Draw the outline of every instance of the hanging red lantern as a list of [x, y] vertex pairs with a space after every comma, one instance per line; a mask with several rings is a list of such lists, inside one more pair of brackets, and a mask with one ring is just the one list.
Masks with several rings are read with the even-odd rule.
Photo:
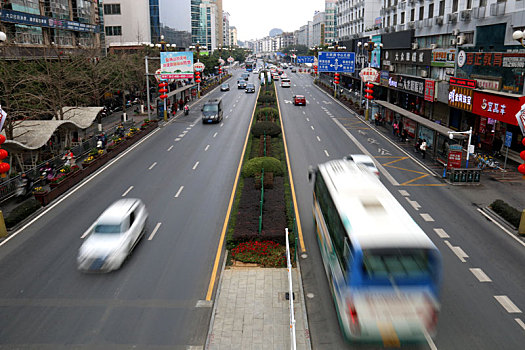
[[314, 65], [314, 71], [316, 75], [318, 71], [318, 66], [316, 65]]
[[339, 83], [339, 73], [335, 73], [334, 76], [334, 82], [337, 86]]
[[1, 162], [0, 165], [0, 174], [4, 174], [8, 172], [10, 169], [10, 165], [7, 163]]
[[0, 160], [2, 160], [6, 158], [7, 158], [8, 154], [8, 152], [6, 150], [2, 149], [0, 149]]
[[0, 134], [0, 144], [2, 144], [6, 141], [6, 137], [4, 135]]
[[[518, 166], [518, 171], [525, 176], [525, 163], [522, 164]], [[520, 152], [520, 158], [524, 160], [525, 162], [525, 150]], [[525, 138], [523, 138], [522, 141], [523, 146], [525, 146]]]

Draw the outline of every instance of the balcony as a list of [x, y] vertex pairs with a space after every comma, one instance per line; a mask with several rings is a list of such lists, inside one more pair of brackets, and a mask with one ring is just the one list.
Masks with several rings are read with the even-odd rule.
[[499, 3], [491, 4], [490, 9], [490, 15], [493, 16], [501, 16], [505, 14], [506, 4], [506, 2], [503, 2]]
[[472, 17], [476, 19], [480, 19], [485, 18], [486, 8], [487, 7], [480, 7], [478, 8], [474, 8], [472, 11]]
[[458, 14], [456, 13], [451, 13], [447, 14], [447, 22], [450, 23], [456, 23], [458, 18]]

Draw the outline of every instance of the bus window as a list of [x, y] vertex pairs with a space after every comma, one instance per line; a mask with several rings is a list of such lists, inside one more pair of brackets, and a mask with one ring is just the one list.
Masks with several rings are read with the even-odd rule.
[[413, 278], [429, 276], [432, 274], [430, 264], [428, 257], [428, 251], [423, 249], [415, 250], [394, 249], [376, 250], [373, 249], [369, 250], [363, 250], [363, 269], [370, 278]]

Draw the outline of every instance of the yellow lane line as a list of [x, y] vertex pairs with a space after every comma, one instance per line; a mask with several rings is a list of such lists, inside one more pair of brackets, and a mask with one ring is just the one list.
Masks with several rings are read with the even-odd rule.
[[426, 177], [430, 175], [428, 174], [424, 174], [411, 180], [405, 182], [401, 184], [400, 185], [400, 186], [409, 184], [413, 182]]
[[224, 243], [225, 236], [227, 229], [231, 211], [233, 204], [238, 182], [247, 145], [249, 137], [251, 126], [253, 122], [254, 114], [257, 103], [258, 97], [260, 92], [260, 88], [257, 95], [252, 113], [252, 115], [246, 135], [242, 154], [241, 155], [229, 202], [227, 211], [223, 225], [214, 263], [210, 280], [209, 285], [206, 296], [206, 301], [210, 301], [212, 296], [217, 273], [221, 255]]
[[291, 167], [290, 162], [287, 146], [286, 138], [284, 130], [284, 126], [281, 113], [279, 100], [278, 97], [278, 92], [276, 88], [277, 103], [280, 121], [282, 130], [283, 140], [285, 152], [288, 171], [290, 182], [290, 186], [292, 194], [292, 199], [294, 204], [294, 208], [296, 219], [297, 226], [298, 230], [298, 234], [301, 252], [305, 252], [306, 251], [302, 232], [302, 228], [298, 210], [298, 208], [294, 186]]

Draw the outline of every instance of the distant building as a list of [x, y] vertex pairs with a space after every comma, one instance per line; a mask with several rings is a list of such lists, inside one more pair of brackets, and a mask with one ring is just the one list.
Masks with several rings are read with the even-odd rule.
[[230, 45], [234, 46], [238, 46], [239, 45], [238, 43], [237, 34], [237, 30], [235, 26], [230, 26], [230, 31], [229, 29], [230, 37]]
[[325, 43], [330, 44], [337, 41], [336, 24], [336, 6], [337, 0], [325, 0], [325, 27], [324, 31], [325, 39]]
[[192, 44], [191, 39], [191, 33], [186, 31], [176, 30], [167, 26], [163, 26], [161, 29], [161, 34], [164, 35], [164, 41], [171, 44], [175, 44], [177, 50], [181, 49], [187, 49]]
[[230, 14], [227, 12], [223, 11], [222, 22], [223, 44], [222, 42], [222, 47], [226, 47], [230, 45], [230, 35], [229, 31], [230, 29], [229, 22]]
[[270, 37], [274, 37], [283, 33], [283, 30], [278, 28], [273, 28], [275, 29], [270, 30], [269, 35]]
[[316, 12], [313, 18], [312, 27], [312, 45], [315, 46], [324, 45], [325, 43], [325, 12]]

